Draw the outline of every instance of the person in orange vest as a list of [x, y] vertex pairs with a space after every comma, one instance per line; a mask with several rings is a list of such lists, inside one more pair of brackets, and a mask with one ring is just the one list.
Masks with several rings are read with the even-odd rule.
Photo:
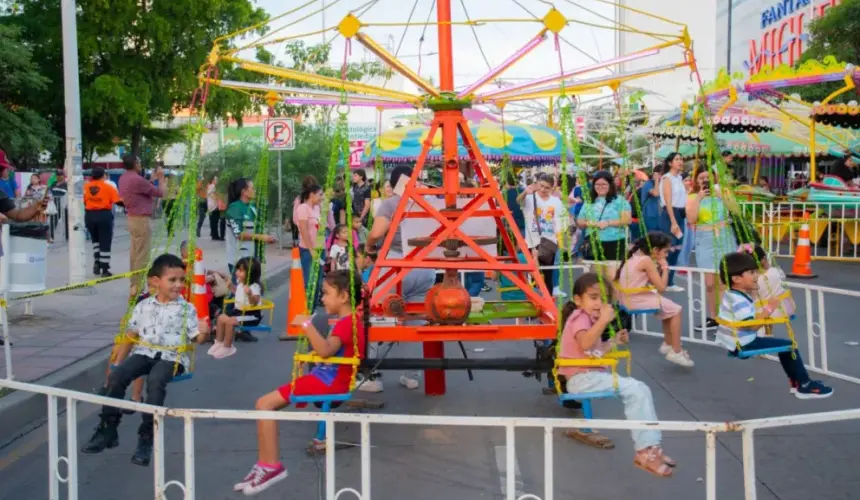
[[93, 273], [97, 276], [107, 277], [112, 276], [110, 272], [110, 260], [114, 221], [113, 206], [121, 201], [117, 189], [105, 181], [105, 172], [103, 168], [97, 167], [92, 170], [92, 179], [84, 184], [85, 224], [90, 235], [93, 245]]

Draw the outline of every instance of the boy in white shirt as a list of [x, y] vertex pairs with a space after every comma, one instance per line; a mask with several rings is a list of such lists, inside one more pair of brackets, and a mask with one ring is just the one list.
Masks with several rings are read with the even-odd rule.
[[[205, 343], [209, 330], [208, 323], [199, 324], [195, 308], [182, 297], [181, 293], [185, 280], [185, 265], [179, 257], [171, 254], [164, 254], [155, 259], [148, 273], [150, 290], [157, 290], [156, 294], [141, 301], [133, 310], [126, 335], [132, 341], [123, 345], [119, 352], [117, 362], [121, 363], [110, 374], [107, 387], [106, 396], [119, 399], [123, 398], [128, 387], [138, 377], [146, 376], [147, 404], [162, 406], [165, 400], [167, 384], [176, 376], [185, 372], [191, 368], [190, 356], [182, 349], [193, 341], [199, 344]], [[99, 453], [106, 449], [119, 445], [117, 429], [122, 415], [120, 409], [105, 405], [102, 409], [100, 422], [94, 434], [80, 452], [90, 454]], [[148, 466], [151, 459], [153, 440], [153, 415], [148, 413], [142, 413], [142, 422], [138, 430], [139, 440], [131, 462], [137, 465]]]

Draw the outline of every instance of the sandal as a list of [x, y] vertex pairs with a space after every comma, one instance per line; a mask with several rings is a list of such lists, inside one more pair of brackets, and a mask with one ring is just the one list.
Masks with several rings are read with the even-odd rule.
[[634, 462], [634, 466], [655, 476], [664, 478], [671, 477], [673, 473], [672, 468], [667, 465], [664, 461], [661, 451], [659, 447], [651, 447], [635, 453]]
[[658, 449], [657, 453], [659, 458], [668, 466], [674, 469], [677, 465], [675, 461], [672, 458], [665, 454], [662, 448], [658, 448]]
[[581, 442], [592, 447], [600, 449], [614, 449], [615, 445], [608, 437], [595, 431], [587, 432], [577, 429], [562, 432], [564, 436]]

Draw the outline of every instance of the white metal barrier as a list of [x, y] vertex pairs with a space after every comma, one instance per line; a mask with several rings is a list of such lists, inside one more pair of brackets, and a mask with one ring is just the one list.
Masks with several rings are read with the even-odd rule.
[[860, 202], [831, 204], [799, 202], [765, 203], [761, 202], [741, 202], [742, 210], [755, 225], [763, 237], [763, 244], [771, 253], [783, 257], [793, 257], [797, 241], [797, 232], [804, 219], [804, 214], [809, 214], [810, 233], [812, 244], [812, 259], [824, 260], [860, 261]]
[[[657, 429], [664, 431], [705, 433], [705, 487], [707, 500], [716, 500], [716, 438], [718, 433], [742, 433], [742, 452], [745, 500], [756, 500], [754, 430], [860, 419], [860, 409], [730, 422], [707, 422], [602, 420], [408, 415], [380, 414], [347, 414], [165, 408], [51, 387], [0, 379], [0, 387], [46, 395], [48, 399], [49, 477], [49, 499], [54, 500], [61, 498], [61, 484], [65, 485], [65, 498], [75, 500], [79, 499], [78, 480], [78, 438], [77, 403], [110, 404], [115, 407], [149, 413], [154, 416], [153, 468], [155, 499], [165, 500], [167, 490], [172, 486], [182, 491], [184, 500], [196, 500], [195, 473], [195, 420], [209, 419], [303, 421], [327, 421], [325, 470], [334, 471], [336, 466], [335, 445], [335, 423], [357, 423], [360, 427], [361, 478], [359, 488], [347, 487], [337, 489], [333, 472], [326, 474], [325, 499], [336, 500], [349, 492], [359, 500], [371, 500], [371, 424], [505, 428], [506, 468], [505, 472], [506, 500], [554, 500], [554, 473], [553, 444], [554, 430], [561, 428], [592, 428], [616, 430]], [[544, 460], [543, 497], [528, 492], [517, 497], [516, 482], [516, 428], [543, 428]], [[166, 418], [182, 419], [184, 426], [184, 478], [168, 480], [165, 474], [165, 450], [164, 427]], [[60, 455], [58, 412], [60, 399], [65, 399], [67, 426], [66, 455]], [[60, 471], [61, 463], [67, 468], [64, 476]]]

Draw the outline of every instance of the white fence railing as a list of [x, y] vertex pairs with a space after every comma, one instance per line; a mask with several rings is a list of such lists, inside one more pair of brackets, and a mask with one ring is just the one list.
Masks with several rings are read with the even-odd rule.
[[[553, 430], [561, 428], [591, 428], [617, 430], [644, 429], [698, 433], [705, 434], [705, 496], [707, 500], [717, 500], [716, 439], [719, 433], [741, 433], [745, 500], [757, 499], [756, 485], [754, 430], [860, 419], [860, 409], [730, 422], [708, 422], [601, 420], [373, 414], [334, 414], [237, 410], [182, 409], [158, 407], [57, 388], [0, 379], [0, 387], [46, 395], [48, 399], [48, 434], [49, 444], [48, 465], [49, 499], [58, 500], [62, 497], [72, 500], [80, 498], [78, 475], [78, 403], [109, 404], [120, 408], [149, 413], [154, 416], [153, 473], [154, 499], [165, 500], [170, 487], [181, 490], [184, 500], [196, 500], [195, 451], [195, 421], [208, 419], [302, 421], [326, 421], [325, 500], [337, 500], [348, 493], [358, 500], [372, 500], [371, 485], [372, 462], [371, 425], [448, 426], [505, 428], [505, 500], [554, 500], [554, 496]], [[543, 496], [533, 493], [516, 494], [516, 429], [537, 428], [544, 430]], [[360, 427], [360, 485], [338, 488], [336, 484], [335, 423], [357, 423]], [[167, 478], [165, 472], [166, 441], [164, 436], [165, 420], [169, 418], [181, 419], [184, 424], [184, 476], [182, 480]], [[59, 413], [59, 399], [64, 399], [67, 423], [65, 456], [60, 454]], [[65, 476], [60, 473], [60, 465], [65, 465]]]
[[756, 226], [762, 236], [764, 246], [773, 254], [783, 257], [793, 257], [797, 241], [797, 233], [804, 220], [804, 215], [809, 214], [810, 235], [812, 244], [812, 258], [822, 260], [860, 261], [860, 202], [832, 204], [797, 202], [766, 203], [760, 202], [742, 202], [741, 204], [746, 215]]

